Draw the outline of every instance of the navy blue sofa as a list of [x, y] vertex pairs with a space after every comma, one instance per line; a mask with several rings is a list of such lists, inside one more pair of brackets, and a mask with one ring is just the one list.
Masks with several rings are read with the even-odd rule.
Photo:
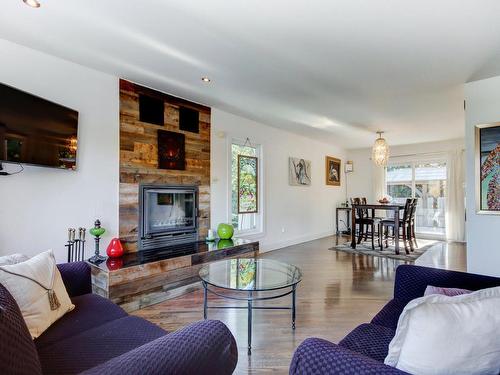
[[62, 317], [38, 338], [32, 340], [18, 306], [8, 291], [0, 283], [0, 373], [5, 375], [68, 374], [125, 374], [129, 375], [152, 374], [231, 374], [236, 366], [238, 355], [234, 338], [224, 323], [209, 320], [197, 322], [173, 333], [168, 333], [159, 327], [143, 319], [129, 315], [118, 306], [106, 299], [91, 293], [90, 267], [84, 262], [67, 263], [58, 266], [65, 285], [76, 308]]
[[409, 265], [402, 265], [397, 268], [395, 281], [394, 296], [373, 319], [370, 323], [362, 324], [356, 328], [337, 344], [318, 338], [310, 338], [301, 343], [294, 354], [290, 369], [290, 374], [297, 375], [366, 374], [374, 375], [383, 374], [404, 374], [406, 373], [390, 366], [386, 366], [383, 362], [388, 353], [388, 346], [395, 334], [399, 317], [408, 302], [423, 295], [427, 285], [475, 290], [500, 286], [500, 278], [491, 277], [467, 273]]

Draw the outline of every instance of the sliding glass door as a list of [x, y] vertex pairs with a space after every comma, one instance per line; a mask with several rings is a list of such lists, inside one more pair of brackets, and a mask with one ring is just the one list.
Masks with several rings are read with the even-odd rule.
[[404, 203], [407, 198], [418, 198], [418, 203], [416, 215], [416, 229], [417, 233], [441, 237], [445, 235], [445, 210], [446, 184], [446, 163], [442, 160], [434, 160], [430, 161], [415, 161], [400, 163], [390, 163], [387, 168], [386, 180], [387, 184], [387, 194], [391, 196], [393, 200], [399, 203]]

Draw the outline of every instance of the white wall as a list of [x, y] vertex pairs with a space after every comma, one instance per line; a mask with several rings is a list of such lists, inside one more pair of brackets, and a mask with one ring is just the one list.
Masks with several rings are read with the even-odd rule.
[[[357, 197], [366, 196], [368, 200], [374, 201], [380, 197], [373, 197], [372, 174], [375, 166], [371, 160], [371, 148], [347, 150], [347, 160], [352, 160], [354, 165], [354, 172], [348, 175], [348, 186], [347, 188], [349, 197]], [[420, 154], [429, 154], [464, 149], [464, 139], [453, 139], [446, 141], [394, 146], [390, 146], [391, 157], [401, 156], [399, 155]], [[388, 139], [389, 145], [390, 145], [390, 139]]]
[[[63, 261], [66, 255], [64, 246], [68, 227], [91, 227], [95, 218], [100, 218], [103, 226], [109, 231], [104, 237], [101, 246], [104, 251], [111, 237], [118, 234], [119, 128], [119, 91], [117, 78], [5, 41], [0, 39], [0, 82], [4, 83], [79, 111], [79, 122], [77, 171], [67, 171], [48, 168], [26, 166], [24, 172], [14, 176], [0, 177], [0, 255], [20, 252], [30, 255], [52, 248], [58, 260]], [[88, 235], [87, 256], [93, 251], [93, 239]], [[12, 172], [17, 166], [4, 164]]]
[[[344, 184], [340, 187], [326, 186], [325, 181], [325, 156], [335, 156], [345, 161], [345, 151], [337, 146], [320, 142], [227, 113], [216, 109], [212, 109], [212, 137], [211, 150], [212, 154], [211, 177], [211, 225], [214, 229], [220, 222], [228, 222], [229, 186], [229, 168], [228, 159], [230, 142], [233, 138], [245, 140], [248, 136], [252, 143], [261, 144], [263, 149], [264, 199], [265, 235], [259, 239], [263, 251], [269, 250], [333, 234], [335, 206], [345, 200]], [[291, 156], [304, 158], [312, 161], [311, 170], [312, 185], [307, 187], [288, 186], [288, 158]]]
[[476, 215], [475, 166], [475, 138], [474, 131], [475, 125], [500, 121], [500, 76], [466, 84], [465, 90], [466, 106], [466, 121], [465, 125], [466, 147], [466, 170], [467, 220], [466, 226], [467, 242], [467, 264], [470, 272], [500, 276], [500, 243], [497, 232], [500, 228], [500, 215]]

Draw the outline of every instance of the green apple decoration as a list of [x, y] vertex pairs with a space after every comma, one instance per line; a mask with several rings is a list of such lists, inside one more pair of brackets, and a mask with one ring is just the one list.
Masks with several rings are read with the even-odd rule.
[[217, 247], [219, 250], [232, 247], [234, 246], [234, 242], [232, 240], [228, 239], [222, 239], [218, 241], [217, 246]]
[[234, 229], [232, 225], [223, 223], [222, 223], [218, 225], [217, 231], [218, 235], [221, 240], [227, 240], [231, 239], [234, 233]]

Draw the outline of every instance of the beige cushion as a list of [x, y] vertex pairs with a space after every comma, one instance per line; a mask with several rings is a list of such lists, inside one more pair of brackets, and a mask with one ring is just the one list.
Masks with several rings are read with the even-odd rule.
[[64, 285], [51, 249], [21, 263], [9, 265], [0, 266], [0, 283], [4, 285], [14, 298], [19, 306], [25, 321], [31, 334], [32, 338], [36, 338], [42, 334], [48, 327], [68, 312], [74, 308]]

